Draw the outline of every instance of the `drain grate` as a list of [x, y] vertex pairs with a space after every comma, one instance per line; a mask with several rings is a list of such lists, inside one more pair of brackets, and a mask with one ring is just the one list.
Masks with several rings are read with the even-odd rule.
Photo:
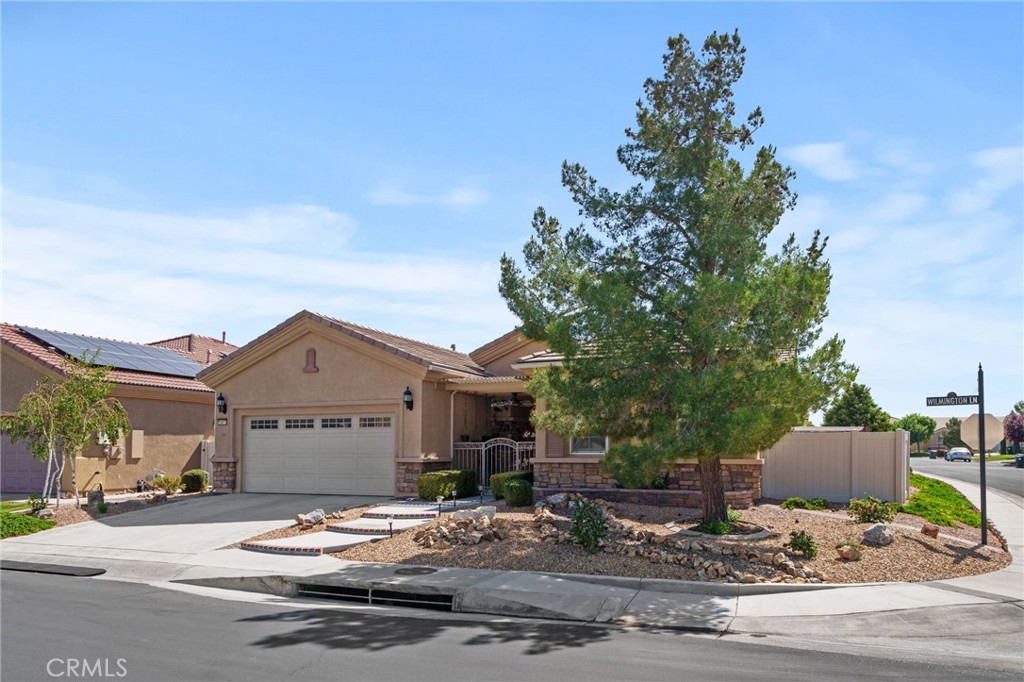
[[420, 593], [401, 591], [299, 583], [297, 587], [297, 595], [302, 596], [375, 605], [384, 605], [428, 609], [452, 612], [453, 608], [453, 596], [434, 593]]

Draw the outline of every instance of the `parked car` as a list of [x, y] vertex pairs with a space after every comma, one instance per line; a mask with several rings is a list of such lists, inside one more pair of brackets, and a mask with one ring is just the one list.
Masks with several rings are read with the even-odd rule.
[[946, 461], [954, 461], [961, 460], [971, 462], [973, 458], [972, 452], [968, 448], [960, 447], [954, 447], [947, 451], [945, 457]]
[[929, 459], [935, 459], [939, 456], [943, 456], [946, 454], [946, 450], [943, 448], [932, 448], [927, 451]]

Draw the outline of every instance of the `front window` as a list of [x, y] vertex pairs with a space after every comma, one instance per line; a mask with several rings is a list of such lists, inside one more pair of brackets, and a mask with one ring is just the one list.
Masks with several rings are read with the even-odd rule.
[[591, 436], [575, 436], [570, 439], [570, 448], [571, 454], [578, 455], [604, 455], [607, 453], [608, 443], [607, 437], [590, 435]]

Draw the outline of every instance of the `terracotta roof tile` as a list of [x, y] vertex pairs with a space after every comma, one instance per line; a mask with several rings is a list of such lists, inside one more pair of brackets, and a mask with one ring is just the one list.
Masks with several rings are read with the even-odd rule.
[[[0, 343], [14, 351], [19, 353], [58, 373], [62, 373], [62, 365], [63, 355], [22, 330], [16, 325], [0, 322]], [[194, 379], [121, 369], [112, 369], [109, 377], [115, 384], [142, 386], [213, 393], [211, 389], [199, 381]]]
[[204, 365], [210, 365], [222, 359], [239, 348], [238, 346], [210, 337], [194, 334], [189, 334], [160, 341], [152, 342], [147, 345], [172, 349], [181, 355]]

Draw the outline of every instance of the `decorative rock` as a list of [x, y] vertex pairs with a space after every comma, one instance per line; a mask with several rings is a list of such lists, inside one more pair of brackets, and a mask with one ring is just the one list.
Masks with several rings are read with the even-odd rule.
[[772, 555], [771, 565], [779, 566], [787, 562], [787, 558], [785, 554], [781, 552]]
[[861, 551], [855, 547], [847, 545], [844, 545], [837, 548], [837, 553], [840, 558], [846, 561], [859, 561], [861, 558]]
[[35, 515], [39, 518], [50, 518], [54, 517], [55, 513], [53, 509], [47, 507], [38, 511]]
[[864, 531], [863, 536], [863, 543], [875, 546], [885, 546], [891, 544], [894, 540], [894, 535], [892, 530], [885, 524], [877, 524]]
[[94, 491], [89, 491], [87, 494], [87, 506], [92, 507], [97, 504], [104, 503], [104, 494], [102, 490], [96, 490]]
[[742, 575], [739, 580], [742, 584], [752, 584], [758, 582], [758, 577], [753, 574], [748, 573]]
[[552, 495], [548, 496], [545, 500], [547, 503], [553, 506], [557, 506], [561, 505], [565, 503], [567, 499], [567, 495], [564, 493], [559, 493]]
[[326, 515], [323, 509], [316, 509], [306, 514], [301, 514], [296, 515], [295, 520], [299, 525], [315, 525], [325, 521]]
[[937, 538], [939, 532], [939, 528], [935, 525], [930, 523], [925, 523], [921, 529], [921, 533], [932, 538]]

